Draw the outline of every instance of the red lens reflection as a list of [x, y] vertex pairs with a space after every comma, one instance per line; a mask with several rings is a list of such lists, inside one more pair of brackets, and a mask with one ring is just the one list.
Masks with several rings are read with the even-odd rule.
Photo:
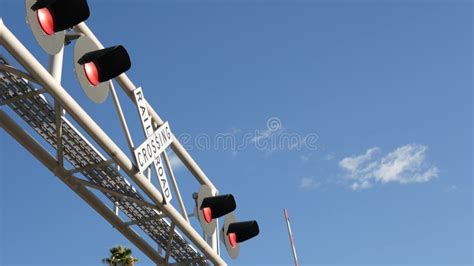
[[230, 244], [232, 248], [236, 248], [235, 247], [237, 244], [237, 237], [236, 233], [229, 233], [228, 235], [228, 239]]
[[212, 212], [211, 208], [207, 207], [202, 209], [204, 218], [205, 220], [208, 224], [211, 223], [212, 219]]
[[99, 74], [96, 65], [92, 62], [87, 62], [89, 63], [85, 63], [83, 66], [85, 73], [86, 76], [88, 80], [91, 85], [96, 86], [100, 83], [99, 78]]
[[37, 17], [40, 25], [44, 33], [48, 35], [53, 35], [54, 33], [54, 21], [51, 12], [46, 8], [42, 8], [37, 10]]

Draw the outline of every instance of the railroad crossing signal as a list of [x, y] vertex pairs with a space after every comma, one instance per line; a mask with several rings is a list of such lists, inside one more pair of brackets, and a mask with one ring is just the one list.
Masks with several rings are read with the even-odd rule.
[[203, 200], [200, 208], [203, 213], [204, 218], [206, 223], [210, 223], [214, 219], [221, 217], [235, 210], [236, 208], [236, 204], [233, 195], [229, 194], [225, 195], [221, 195], [212, 197], [208, 197]]
[[37, 41], [40, 45], [48, 54], [53, 55], [58, 53], [63, 48], [65, 36], [64, 30], [68, 29], [86, 20], [90, 15], [89, 7], [86, 0], [26, 0], [27, 21]]
[[234, 198], [232, 194], [225, 195], [215, 196], [211, 188], [206, 185], [202, 185], [197, 195], [196, 204], [196, 215], [204, 231], [207, 235], [211, 235], [215, 232], [217, 228], [217, 224], [216, 219], [230, 213], [236, 209], [236, 203]]
[[82, 88], [90, 99], [96, 103], [103, 103], [106, 99], [110, 90], [110, 83], [108, 81], [127, 71], [131, 66], [130, 58], [125, 48], [120, 45], [103, 49], [99, 49], [99, 45], [86, 36], [82, 36], [77, 40], [74, 52], [75, 70], [76, 76]]
[[95, 42], [88, 36], [81, 36], [76, 42], [74, 49], [74, 59], [75, 71], [76, 77], [79, 82], [81, 87], [89, 98], [96, 103], [103, 103], [107, 98], [110, 90], [110, 86], [109, 82], [101, 82], [94, 86], [90, 82], [83, 65], [79, 63], [85, 54], [95, 51], [100, 49], [99, 45]]
[[90, 13], [87, 1], [83, 0], [39, 0], [31, 6], [31, 9], [36, 12], [39, 23], [45, 34], [50, 35], [54, 34], [56, 32], [62, 31], [72, 27], [85, 20], [90, 16]]
[[103, 49], [92, 51], [85, 54], [77, 61], [82, 66], [86, 77], [92, 86], [96, 86], [100, 83], [110, 80], [130, 69], [131, 65], [130, 58], [126, 50], [123, 46], [119, 45]]
[[240, 243], [250, 239], [258, 235], [259, 233], [259, 227], [257, 221], [250, 221], [238, 222], [234, 214], [232, 212], [226, 216], [224, 224], [221, 231], [222, 235], [222, 240], [230, 257], [234, 259], [238, 257], [240, 249]]
[[202, 185], [196, 197], [196, 215], [204, 231], [208, 235], [212, 235], [217, 229], [217, 219], [221, 217], [225, 216], [225, 222], [222, 231], [222, 240], [230, 257], [234, 259], [238, 258], [240, 247], [239, 243], [240, 243], [250, 239], [258, 235], [259, 231], [258, 223], [255, 221], [250, 221], [238, 222], [233, 212], [236, 208], [236, 202], [232, 194], [214, 196], [212, 191], [207, 185]]

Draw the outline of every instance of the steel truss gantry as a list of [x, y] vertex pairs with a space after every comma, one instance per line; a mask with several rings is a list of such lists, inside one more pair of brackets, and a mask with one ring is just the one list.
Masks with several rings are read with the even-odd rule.
[[[171, 203], [164, 204], [163, 195], [146, 176], [138, 171], [133, 159], [128, 157], [61, 85], [62, 50], [60, 57], [52, 58], [49, 73], [3, 23], [0, 17], [0, 43], [18, 62], [25, 70], [20, 70], [10, 65], [4, 58], [0, 58], [0, 107], [8, 107], [33, 129], [51, 147], [44, 147], [31, 135], [21, 127], [4, 111], [0, 109], [0, 124], [2, 128], [111, 224], [147, 256], [158, 265], [206, 265], [209, 261], [216, 265], [227, 265], [219, 254], [217, 231], [208, 243], [191, 225], [179, 192], [168, 158], [164, 156], [166, 165], [171, 176], [173, 188], [178, 196], [178, 201], [181, 213], [177, 211]], [[200, 184], [206, 184], [217, 194], [216, 188], [176, 138], [170, 146], [178, 157], [193, 175]], [[123, 74], [114, 79], [132, 100], [135, 86], [126, 75]], [[74, 28], [72, 35], [82, 34], [101, 44], [84, 22]], [[147, 102], [149, 112], [156, 128], [165, 123]], [[130, 221], [124, 221], [114, 210], [109, 207], [111, 203], [129, 217]], [[131, 228], [130, 225], [137, 225], [153, 242], [146, 240]], [[117, 96], [112, 86], [112, 92], [118, 113], [123, 116]], [[87, 138], [92, 139], [105, 151], [109, 158], [101, 154]], [[110, 202], [104, 201], [90, 190], [99, 190]], [[83, 130], [78, 130], [64, 114], [65, 111]], [[157, 244], [166, 252], [164, 257], [154, 248]], [[47, 93], [54, 99], [53, 105], [43, 96]], [[66, 170], [63, 159], [74, 167]], [[47, 151], [52, 147], [56, 154], [52, 155]], [[146, 197], [136, 190], [134, 185], [138, 186]], [[126, 135], [128, 130], [125, 123], [124, 128]]]

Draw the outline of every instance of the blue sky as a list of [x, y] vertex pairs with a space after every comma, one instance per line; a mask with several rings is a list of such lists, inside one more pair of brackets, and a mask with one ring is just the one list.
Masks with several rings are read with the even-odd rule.
[[[222, 255], [232, 265], [292, 265], [291, 251], [283, 217], [283, 208], [288, 208], [301, 264], [306, 265], [416, 265], [429, 264], [452, 265], [472, 265], [473, 261], [473, 109], [473, 20], [473, 6], [471, 1], [309, 1], [176, 1], [90, 1], [91, 15], [88, 24], [105, 45], [124, 44], [132, 58], [132, 67], [128, 74], [136, 84], [143, 87], [146, 97], [178, 136], [190, 136], [191, 153], [222, 193], [233, 193], [237, 201], [237, 216], [242, 219], [257, 219], [261, 229], [260, 236], [242, 245], [240, 259], [233, 261]], [[0, 135], [1, 146], [0, 189], [1, 200], [0, 261], [1, 265], [98, 265], [113, 244], [131, 245], [124, 238], [38, 162], [2, 131]], [[102, 106], [91, 103], [80, 88], [73, 74], [72, 47], [67, 47], [62, 84], [123, 148], [125, 144], [110, 98]], [[5, 23], [42, 62], [47, 63], [47, 57], [36, 43], [25, 22], [23, 1], [4, 1], [0, 5], [0, 13]], [[238, 150], [221, 147], [204, 149], [195, 143], [207, 136], [212, 144], [217, 135], [227, 133], [234, 137], [237, 143], [248, 140], [244, 148]], [[192, 204], [191, 194], [199, 188], [187, 171], [176, 164], [178, 179], [188, 207]], [[130, 103], [120, 94], [131, 127], [140, 141], [138, 118]], [[270, 139], [280, 143], [289, 135], [299, 137], [299, 145], [267, 146]], [[152, 264], [135, 248], [142, 265]], [[278, 128], [271, 130], [267, 127], [268, 120], [277, 121]], [[308, 136], [317, 136], [317, 141], [309, 143]]]

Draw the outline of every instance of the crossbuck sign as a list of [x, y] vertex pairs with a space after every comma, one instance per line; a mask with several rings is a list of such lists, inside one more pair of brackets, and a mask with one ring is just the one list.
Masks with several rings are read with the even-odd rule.
[[134, 151], [135, 156], [140, 172], [142, 172], [152, 164], [156, 160], [160, 160], [160, 155], [167, 147], [172, 141], [172, 136], [171, 132], [169, 128], [168, 121], [160, 127], [150, 136], [138, 147]]
[[144, 98], [142, 89], [140, 87], [134, 90], [135, 100], [145, 134], [147, 138], [144, 143], [139, 146], [134, 151], [135, 158], [140, 172], [142, 172], [146, 169], [153, 163], [166, 204], [171, 201], [172, 197], [167, 176], [160, 155], [172, 142], [174, 138], [169, 126], [168, 122], [164, 123], [154, 132], [151, 118], [149, 115], [145, 99]]

